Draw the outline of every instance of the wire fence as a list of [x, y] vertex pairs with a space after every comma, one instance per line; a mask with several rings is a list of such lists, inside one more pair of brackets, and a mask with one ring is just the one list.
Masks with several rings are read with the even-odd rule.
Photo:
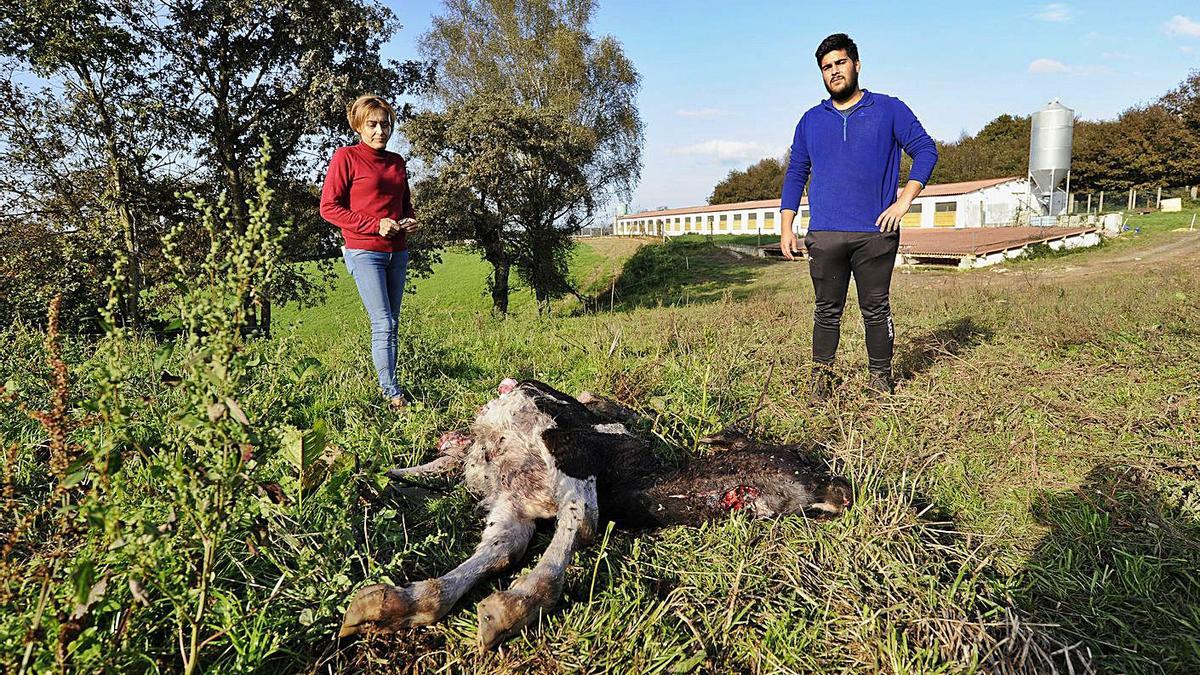
[[1074, 192], [1070, 212], [1075, 213], [1149, 212], [1195, 209], [1200, 207], [1200, 188], [1194, 186], [1159, 186], [1144, 188], [1133, 188], [1126, 190], [1082, 192]]

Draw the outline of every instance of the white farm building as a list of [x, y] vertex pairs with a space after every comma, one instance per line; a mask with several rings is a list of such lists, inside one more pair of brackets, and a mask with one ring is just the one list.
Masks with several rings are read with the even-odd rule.
[[[928, 185], [914, 202], [902, 223], [905, 227], [932, 228], [936, 227], [961, 228], [1010, 225], [1015, 223], [1019, 212], [1029, 210], [1029, 178], [1007, 177], [966, 182]], [[779, 234], [779, 198], [755, 201], [641, 212], [617, 217], [614, 226], [614, 235], [629, 235], [676, 236], [686, 234]], [[801, 209], [794, 226], [798, 233], [806, 232], [809, 218], [807, 195], [801, 200]]]

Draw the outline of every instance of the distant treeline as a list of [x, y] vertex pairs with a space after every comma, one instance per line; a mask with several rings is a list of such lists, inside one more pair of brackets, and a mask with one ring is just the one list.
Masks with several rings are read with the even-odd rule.
[[[1178, 87], [1151, 103], [1130, 108], [1111, 121], [1075, 120], [1072, 165], [1072, 191], [1119, 191], [1170, 186], [1194, 186], [1200, 184], [1200, 71], [1194, 71]], [[987, 124], [975, 135], [964, 134], [954, 142], [938, 142], [940, 159], [931, 179], [938, 184], [1010, 176], [1023, 176], [1027, 173], [1031, 117], [1002, 114]], [[734, 170], [715, 186], [708, 203], [716, 204], [778, 197], [788, 158], [766, 158], [743, 170]], [[902, 179], [906, 178], [910, 162], [906, 155], [902, 161]]]

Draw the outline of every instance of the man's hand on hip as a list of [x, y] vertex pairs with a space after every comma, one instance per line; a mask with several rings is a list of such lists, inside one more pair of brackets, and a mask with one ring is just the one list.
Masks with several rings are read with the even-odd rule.
[[899, 230], [902, 219], [907, 213], [911, 204], [900, 201], [894, 203], [878, 216], [875, 224], [881, 232], [887, 232]]

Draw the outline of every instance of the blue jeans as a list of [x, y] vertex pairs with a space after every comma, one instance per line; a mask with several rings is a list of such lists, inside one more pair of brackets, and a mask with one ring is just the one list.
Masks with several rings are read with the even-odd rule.
[[391, 398], [402, 394], [396, 380], [397, 346], [397, 329], [409, 258], [408, 251], [390, 253], [356, 249], [343, 248], [343, 256], [347, 269], [354, 280], [369, 318], [371, 329], [371, 354], [384, 397]]

